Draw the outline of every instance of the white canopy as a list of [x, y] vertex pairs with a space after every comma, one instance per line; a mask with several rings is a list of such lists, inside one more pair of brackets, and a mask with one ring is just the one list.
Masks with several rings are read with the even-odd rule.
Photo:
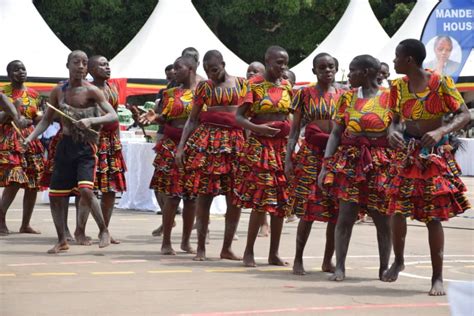
[[[180, 56], [183, 49], [190, 46], [195, 47], [199, 52], [202, 58], [206, 51], [216, 49], [221, 52], [226, 63], [226, 69], [231, 75], [244, 76], [248, 65], [226, 47], [213, 33], [202, 19], [190, 0], [160, 0], [148, 20], [139, 32], [121, 52], [111, 60], [112, 75], [118, 78], [157, 79], [164, 78], [164, 70], [167, 65], [172, 63]], [[202, 65], [198, 72], [203, 74]]]
[[459, 76], [464, 77], [470, 77], [474, 76], [474, 49], [471, 49], [471, 51], [461, 71]]
[[29, 77], [34, 77], [57, 78], [67, 77], [68, 73], [66, 67], [67, 57], [70, 51], [56, 36], [44, 20], [36, 9], [31, 0], [0, 0], [0, 29], [2, 29], [2, 47], [0, 50], [0, 76], [7, 76], [6, 69], [6, 65], [13, 60], [20, 60], [25, 64], [27, 71]]
[[308, 57], [292, 68], [298, 82], [311, 81], [315, 81], [315, 77], [312, 72], [313, 64], [313, 58], [318, 54], [322, 52], [326, 52], [337, 58], [339, 62], [339, 72], [336, 76], [337, 80], [341, 80], [343, 76], [347, 78], [349, 64], [355, 56], [363, 54], [370, 54], [375, 56], [378, 51], [388, 42], [389, 38], [375, 16], [372, 10], [368, 0], [351, 0], [343, 15], [335, 27], [325, 39]]
[[404, 22], [397, 31], [391, 38], [387, 44], [377, 53], [376, 57], [381, 61], [385, 62], [390, 65], [391, 70], [391, 74], [390, 78], [400, 77], [393, 70], [393, 60], [395, 56], [395, 50], [398, 44], [403, 40], [409, 38], [420, 39], [426, 22], [431, 12], [439, 0], [418, 0], [416, 4]]

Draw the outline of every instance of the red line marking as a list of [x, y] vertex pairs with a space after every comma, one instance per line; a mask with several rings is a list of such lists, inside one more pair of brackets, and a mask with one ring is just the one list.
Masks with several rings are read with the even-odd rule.
[[300, 313], [312, 311], [324, 311], [347, 310], [359, 310], [397, 308], [411, 308], [434, 307], [445, 307], [450, 305], [447, 303], [413, 303], [411, 304], [374, 304], [339, 306], [328, 306], [306, 307], [286, 308], [278, 309], [256, 310], [221, 312], [202, 313], [186, 314], [181, 314], [181, 316], [207, 316], [230, 315], [244, 315], [261, 314], [284, 313], [292, 312], [295, 313]]

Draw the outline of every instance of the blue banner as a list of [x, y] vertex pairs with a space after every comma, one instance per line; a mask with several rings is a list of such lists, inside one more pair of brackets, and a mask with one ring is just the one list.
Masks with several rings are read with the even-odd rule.
[[427, 55], [423, 67], [435, 70], [445, 75], [451, 76], [456, 81], [474, 45], [474, 0], [443, 0], [438, 3], [431, 13], [426, 23], [420, 40], [425, 44]]

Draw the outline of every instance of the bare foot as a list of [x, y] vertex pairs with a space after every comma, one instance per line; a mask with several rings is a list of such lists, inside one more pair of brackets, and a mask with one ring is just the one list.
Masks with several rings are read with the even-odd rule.
[[0, 236], [5, 236], [10, 234], [10, 232], [6, 225], [7, 224], [2, 224], [4, 225], [0, 225]]
[[334, 264], [330, 261], [328, 262], [323, 262], [322, 267], [321, 265], [321, 270], [324, 272], [328, 272], [333, 273], [335, 272], [335, 268]]
[[201, 250], [198, 250], [196, 256], [192, 259], [195, 261], [205, 261], [206, 259], [205, 251]]
[[330, 281], [343, 281], [345, 278], [345, 272], [341, 270], [337, 269], [335, 271], [329, 278]]
[[113, 244], [120, 244], [121, 242], [119, 240], [115, 239], [111, 236], [110, 239], [110, 243]]
[[404, 270], [405, 267], [403, 263], [400, 263], [394, 262], [388, 270], [384, 273], [383, 274], [381, 278], [381, 281], [386, 282], [393, 282], [397, 280], [398, 278], [399, 273]]
[[245, 267], [255, 267], [257, 266], [254, 258], [254, 254], [252, 253], [244, 253], [243, 262]]
[[444, 288], [442, 279], [434, 279], [436, 280], [432, 281], [432, 287], [429, 292], [429, 295], [432, 296], [442, 296], [446, 295]]
[[261, 226], [258, 234], [258, 237], [268, 237], [270, 232], [270, 229], [268, 224], [265, 224]]
[[158, 228], [152, 231], [152, 236], [157, 237], [163, 236], [162, 235], [163, 231], [163, 227], [161, 224]]
[[241, 261], [242, 259], [242, 257], [235, 255], [231, 249], [226, 249], [228, 250], [222, 250], [220, 254], [220, 258], [223, 259], [233, 260], [237, 261]]
[[30, 225], [29, 225], [25, 227], [21, 227], [19, 231], [20, 233], [33, 234], [40, 234], [42, 233], [38, 230], [33, 229]]
[[281, 266], [285, 266], [289, 265], [289, 263], [285, 261], [281, 260], [281, 258], [280, 257], [276, 255], [277, 256], [269, 256], [268, 260], [268, 264], [271, 265]]
[[304, 268], [302, 260], [298, 259], [295, 258], [293, 266], [293, 274], [298, 275], [306, 275], [306, 272]]
[[189, 243], [181, 243], [181, 250], [182, 250], [187, 253], [192, 254], [196, 254], [195, 248], [194, 250]]
[[71, 233], [69, 229], [66, 229], [65, 232], [66, 241], [68, 242], [72, 242], [75, 241], [74, 238]]
[[83, 234], [75, 234], [75, 236], [76, 244], [86, 246], [90, 246], [92, 244], [89, 238]]
[[104, 248], [110, 245], [111, 239], [110, 235], [108, 231], [105, 231], [100, 234], [99, 244], [99, 248]]
[[176, 255], [176, 253], [172, 247], [171, 245], [167, 246], [162, 246], [161, 250], [161, 254], [164, 255]]
[[47, 251], [48, 254], [56, 254], [63, 251], [67, 251], [69, 248], [69, 244], [68, 246], [67, 241], [62, 242], [58, 243], [55, 246]]

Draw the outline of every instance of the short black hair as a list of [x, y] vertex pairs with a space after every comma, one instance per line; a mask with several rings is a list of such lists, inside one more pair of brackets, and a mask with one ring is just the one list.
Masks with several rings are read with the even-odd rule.
[[210, 50], [206, 52], [203, 58], [203, 61], [204, 63], [208, 61], [212, 58], [216, 58], [221, 62], [225, 61], [224, 60], [222, 54], [217, 50]]
[[389, 65], [385, 62], [380, 62], [380, 66], [385, 66], [389, 69], [390, 69]]
[[318, 54], [313, 58], [313, 66], [314, 66], [319, 58], [328, 57], [330, 57], [334, 59], [330, 54], [323, 52]]
[[8, 63], [6, 68], [8, 76], [9, 74], [10, 76], [10, 74], [13, 70], [13, 68], [14, 64], [18, 63], [22, 63], [22, 61], [18, 60], [14, 60]]
[[[186, 66], [191, 67], [195, 72], [196, 70], [198, 65], [196, 61], [193, 57], [189, 55], [184, 55], [186, 56], [181, 56], [177, 58], [175, 62], [182, 61]], [[172, 66], [173, 69], [174, 67], [174, 65], [170, 65]]]
[[370, 55], [366, 54], [362, 55], [359, 55], [355, 57], [351, 62], [355, 63], [362, 68], [367, 69], [369, 69], [369, 74], [374, 75], [376, 76], [380, 70], [380, 62], [374, 57]]
[[197, 49], [193, 47], [188, 47], [182, 50], [181, 56], [187, 56], [185, 55], [192, 56], [195, 58], [196, 62], [199, 63], [199, 53]]
[[173, 69], [174, 69], [174, 64], [170, 64], [165, 67], [165, 72], [169, 71]]
[[72, 58], [76, 55], [80, 54], [84, 54], [87, 58], [87, 54], [84, 51], [80, 50], [73, 50], [75, 51], [71, 51], [67, 58], [67, 63], [69, 63]]
[[334, 60], [336, 72], [337, 71], [339, 70], [339, 62], [337, 58], [333, 56], [332, 57]]
[[405, 56], [414, 58], [416, 64], [420, 67], [422, 66], [423, 62], [426, 57], [426, 49], [424, 44], [420, 41], [416, 39], [405, 39], [398, 44], [401, 48]]
[[265, 53], [265, 61], [269, 55], [274, 53], [277, 52], [286, 52], [284, 53], [288, 54], [286, 50], [282, 47], [277, 45], [273, 45], [269, 47], [268, 47]]
[[88, 68], [91, 69], [100, 58], [105, 58], [104, 56], [100, 55], [95, 55], [89, 58], [88, 59]]

